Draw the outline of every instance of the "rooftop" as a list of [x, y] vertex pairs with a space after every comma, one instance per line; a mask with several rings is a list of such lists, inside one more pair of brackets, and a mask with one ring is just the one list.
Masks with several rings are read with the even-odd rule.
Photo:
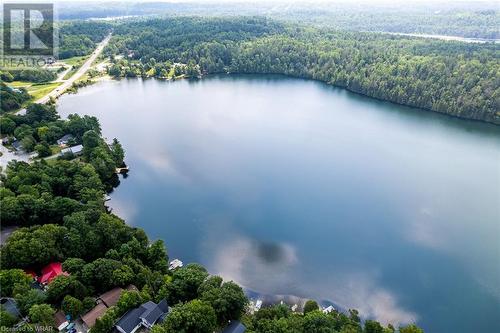
[[66, 144], [68, 141], [73, 139], [74, 138], [73, 135], [69, 134], [67, 134], [63, 136], [59, 139], [57, 141], [58, 144]]
[[144, 303], [140, 307], [133, 309], [129, 311], [123, 316], [120, 319], [116, 324], [116, 326], [120, 331], [128, 333], [133, 332], [142, 324], [149, 327], [153, 325], [168, 312], [168, 305], [166, 300], [162, 300], [157, 304], [151, 301]]
[[106, 312], [108, 308], [103, 303], [99, 303], [91, 310], [81, 317], [82, 320], [87, 327], [90, 328], [94, 326], [97, 319], [101, 317]]
[[220, 333], [243, 333], [246, 331], [246, 327], [240, 322], [236, 320], [234, 321], [233, 321]]
[[68, 322], [66, 318], [66, 316], [62, 310], [60, 310], [56, 312], [54, 316], [54, 319], [56, 326], [59, 330], [64, 329], [65, 326], [67, 326]]
[[5, 297], [0, 299], [0, 305], [2, 309], [13, 316], [17, 318], [21, 318], [21, 314], [17, 306], [16, 302], [13, 298], [9, 298]]
[[58, 262], [54, 262], [46, 266], [42, 269], [42, 275], [38, 278], [38, 282], [41, 283], [49, 283], [56, 277], [60, 275], [64, 275], [68, 276], [69, 274], [68, 273], [63, 271], [62, 268], [62, 264]]
[[61, 150], [61, 155], [64, 154], [69, 153], [76, 154], [74, 155], [81, 153], [83, 150], [83, 146], [81, 145], [77, 145], [75, 146], [66, 148]]
[[108, 307], [114, 306], [118, 301], [123, 290], [122, 288], [118, 287], [117, 287], [106, 292], [99, 296], [99, 299]]

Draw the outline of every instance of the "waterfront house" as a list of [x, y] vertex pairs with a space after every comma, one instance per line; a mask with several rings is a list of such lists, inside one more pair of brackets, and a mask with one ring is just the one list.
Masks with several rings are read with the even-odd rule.
[[47, 284], [51, 282], [55, 277], [62, 275], [69, 276], [69, 273], [63, 271], [62, 268], [62, 264], [58, 262], [53, 262], [55, 263], [51, 263], [43, 268], [41, 272], [42, 273], [40, 277], [38, 278], [38, 282], [41, 284]]
[[153, 327], [155, 323], [162, 321], [164, 317], [168, 314], [168, 304], [166, 300], [162, 300], [157, 304], [151, 301], [147, 302], [143, 304], [139, 307], [131, 310], [124, 314], [118, 321], [115, 326], [118, 331], [122, 333], [134, 333], [141, 327], [149, 329]]
[[246, 331], [246, 327], [240, 322], [236, 320], [232, 321], [231, 322], [221, 333], [243, 333]]
[[322, 310], [323, 313], [327, 314], [336, 310], [335, 309], [334, 307], [330, 305], [330, 306], [327, 307]]
[[176, 259], [172, 260], [169, 264], [169, 270], [174, 270], [174, 269], [183, 267], [183, 262], [178, 259]]
[[57, 144], [60, 146], [64, 146], [65, 147], [68, 143], [69, 141], [74, 139], [73, 135], [69, 134], [64, 135], [64, 136], [57, 140]]
[[83, 152], [83, 147], [82, 145], [78, 145], [76, 146], [75, 146], [67, 148], [61, 150], [60, 155], [62, 155], [70, 153], [76, 156], [77, 155], [81, 155]]

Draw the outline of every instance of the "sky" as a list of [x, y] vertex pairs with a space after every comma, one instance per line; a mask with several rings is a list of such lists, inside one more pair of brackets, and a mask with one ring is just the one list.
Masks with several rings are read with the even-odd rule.
[[[253, 3], [268, 3], [272, 2], [279, 3], [352, 3], [350, 4], [359, 3], [387, 3], [391, 4], [400, 3], [444, 3], [459, 3], [482, 2], [493, 4], [498, 2], [494, 0], [490, 1], [486, 0], [415, 0], [100, 0], [102, 1], [94, 0], [29, 0], [31, 1], [23, 0], [6, 0], [5, 2], [49, 2], [103, 2], [101, 3], [110, 2], [158, 2], [181, 3]], [[500, 10], [500, 3], [499, 5], [498, 4]]]

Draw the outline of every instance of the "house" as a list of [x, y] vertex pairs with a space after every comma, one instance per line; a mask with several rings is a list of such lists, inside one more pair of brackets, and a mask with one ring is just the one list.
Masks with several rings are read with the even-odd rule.
[[16, 140], [14, 141], [13, 141], [11, 145], [15, 150], [19, 152], [23, 151], [23, 147], [21, 141], [17, 140]]
[[123, 290], [123, 289], [118, 287], [113, 289], [106, 292], [100, 296], [99, 295], [98, 302], [99, 302], [103, 303], [106, 307], [110, 307], [115, 305], [118, 301]]
[[82, 145], [78, 145], [76, 146], [75, 146], [67, 148], [61, 150], [60, 155], [64, 155], [65, 154], [70, 153], [74, 155], [81, 155], [83, 151], [83, 147]]
[[108, 308], [104, 303], [99, 303], [91, 310], [81, 317], [81, 319], [87, 330], [87, 331], [95, 325], [96, 320], [104, 315]]
[[[108, 308], [117, 304], [117, 303], [123, 290], [119, 286], [104, 293], [97, 298], [97, 305], [91, 310], [81, 317], [82, 322], [84, 327], [87, 331], [95, 325], [96, 320], [104, 315]], [[137, 290], [137, 288], [133, 285], [129, 285], [125, 290]]]
[[57, 144], [60, 146], [65, 146], [69, 143], [68, 142], [74, 139], [74, 136], [70, 134], [67, 134], [57, 140]]
[[330, 305], [330, 306], [327, 307], [322, 310], [323, 313], [327, 314], [336, 310], [335, 309], [334, 307]]
[[169, 270], [174, 270], [174, 269], [183, 267], [183, 262], [178, 259], [176, 259], [172, 260], [169, 264]]
[[243, 333], [246, 331], [246, 327], [240, 322], [236, 320], [232, 321], [231, 322], [221, 333]]
[[47, 284], [51, 282], [54, 278], [60, 275], [70, 276], [69, 275], [68, 273], [63, 271], [62, 268], [62, 264], [58, 262], [53, 262], [55, 263], [51, 263], [43, 268], [41, 272], [43, 274], [38, 278], [38, 282], [41, 284]]
[[143, 304], [139, 307], [129, 311], [119, 319], [115, 326], [118, 331], [122, 333], [133, 333], [139, 329], [142, 326], [148, 329], [152, 328], [155, 323], [163, 320], [163, 319], [168, 313], [168, 304], [166, 300], [162, 300], [157, 304], [151, 301]]
[[63, 331], [69, 324], [68, 320], [67, 320], [66, 316], [62, 310], [58, 310], [54, 315], [54, 319], [55, 325], [58, 329], [58, 331]]
[[12, 298], [4, 297], [0, 299], [0, 305], [1, 309], [16, 318], [21, 318], [22, 316], [17, 306], [17, 305], [16, 301]]
[[[99, 296], [97, 301], [103, 303], [108, 307], [115, 306], [118, 301], [123, 290], [122, 288], [118, 287], [115, 288], [106, 292]], [[129, 291], [133, 290], [137, 291], [137, 289], [134, 285], [130, 285], [125, 289]]]

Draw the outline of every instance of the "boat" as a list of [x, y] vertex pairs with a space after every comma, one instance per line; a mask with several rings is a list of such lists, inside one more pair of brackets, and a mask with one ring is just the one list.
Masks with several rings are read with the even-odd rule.
[[128, 173], [129, 169], [129, 167], [127, 166], [124, 167], [116, 168], [115, 173], [120, 174], [124, 174]]

